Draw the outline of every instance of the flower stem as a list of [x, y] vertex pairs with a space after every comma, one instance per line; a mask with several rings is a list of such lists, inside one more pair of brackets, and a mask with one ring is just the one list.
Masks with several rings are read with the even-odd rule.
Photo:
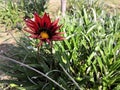
[[53, 61], [54, 63], [53, 59], [52, 48], [52, 42], [48, 43], [50, 44], [49, 50], [50, 52], [49, 56], [50, 54], [49, 59], [50, 57], [50, 70], [54, 69], [53, 68]]
[[38, 45], [37, 50], [37, 56], [36, 54], [37, 58], [37, 62], [39, 63], [40, 57], [40, 47]]

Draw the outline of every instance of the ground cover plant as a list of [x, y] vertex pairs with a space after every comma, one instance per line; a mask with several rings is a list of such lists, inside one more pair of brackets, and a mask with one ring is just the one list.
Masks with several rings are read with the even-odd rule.
[[[119, 90], [120, 88], [120, 13], [109, 14], [104, 11], [97, 1], [88, 1], [84, 0], [82, 3], [78, 0], [70, 0], [68, 9], [64, 17], [61, 16], [59, 20], [49, 18], [49, 13], [47, 14], [42, 11], [37, 14], [33, 14], [28, 12], [27, 15], [29, 15], [29, 19], [26, 23], [30, 30], [23, 29], [21, 32], [24, 35], [18, 40], [16, 40], [17, 45], [12, 48], [12, 51], [9, 51], [9, 53], [5, 53], [4, 56], [0, 56], [3, 59], [9, 61], [7, 65], [2, 63], [0, 65], [0, 69], [4, 71], [8, 75], [12, 77], [8, 80], [0, 80], [1, 83], [8, 83], [13, 89], [20, 90]], [[39, 30], [35, 23], [39, 24]], [[21, 20], [24, 24], [25, 26], [24, 20]], [[25, 15], [24, 10], [23, 11], [23, 15]], [[36, 19], [35, 20], [34, 15], [36, 15]], [[28, 37], [30, 34], [32, 38]], [[59, 33], [63, 31], [65, 33]], [[57, 39], [59, 41], [53, 41]]]

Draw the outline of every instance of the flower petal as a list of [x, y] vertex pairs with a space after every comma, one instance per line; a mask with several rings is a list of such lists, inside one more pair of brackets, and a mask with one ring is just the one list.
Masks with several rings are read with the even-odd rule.
[[51, 43], [49, 39], [46, 39], [46, 43], [47, 41], [49, 45]]
[[27, 26], [32, 30], [36, 32], [37, 31], [39, 27], [38, 26], [35, 22], [30, 19], [26, 19], [25, 21]]
[[29, 37], [36, 39], [38, 38], [38, 35], [33, 34], [30, 36]]
[[52, 24], [53, 25], [57, 25], [59, 21], [59, 19], [55, 20]]
[[40, 41], [40, 43], [36, 46], [40, 47], [38, 46], [42, 46], [43, 42], [44, 41]]
[[60, 36], [54, 36], [53, 35], [52, 40], [56, 41], [60, 41], [66, 39], [64, 37]]
[[49, 15], [46, 14], [48, 13], [45, 13], [42, 19], [43, 28], [44, 27], [50, 28], [49, 27], [51, 23], [51, 21]]
[[37, 23], [39, 27], [43, 26], [41, 25], [42, 21], [41, 17], [38, 15], [39, 14], [35, 12], [34, 15], [35, 22]]
[[58, 26], [57, 26], [52, 29], [52, 32], [54, 32], [60, 29], [62, 25]]
[[35, 32], [29, 29], [25, 28], [24, 27], [24, 31], [31, 33], [29, 34], [34, 34]]
[[53, 35], [65, 34], [65, 32], [55, 32], [55, 34]]

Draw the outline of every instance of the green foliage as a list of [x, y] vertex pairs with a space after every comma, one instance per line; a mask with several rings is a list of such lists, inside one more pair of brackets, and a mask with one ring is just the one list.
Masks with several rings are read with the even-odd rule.
[[34, 13], [35, 11], [39, 13], [39, 15], [42, 11], [43, 13], [47, 7], [46, 5], [45, 5], [48, 0], [22, 0], [17, 2], [21, 4], [18, 4], [19, 8], [22, 8], [25, 12], [26, 14], [30, 13]]
[[14, 3], [10, 0], [6, 1], [8, 2], [4, 1], [0, 3], [3, 4], [1, 9], [0, 14], [1, 23], [6, 25], [7, 29], [12, 29], [16, 28], [20, 30], [22, 29], [23, 24], [20, 22], [23, 22], [22, 18], [23, 12], [20, 12], [20, 10], [17, 5], [18, 4]]
[[[53, 46], [52, 50], [51, 48], [48, 44], [44, 44], [40, 49], [35, 47], [35, 46], [38, 41], [35, 41], [26, 37], [21, 38], [18, 42], [18, 46], [13, 49], [12, 48], [11, 56], [15, 56], [13, 58], [18, 60], [22, 63], [24, 63], [38, 70], [54, 80], [67, 90], [77, 90], [81, 89], [86, 90], [88, 89], [93, 90], [119, 90], [120, 88], [120, 31], [119, 33], [120, 27], [120, 15], [118, 14], [114, 16], [107, 14], [98, 6], [94, 4], [98, 2], [96, 2], [89, 4], [86, 2], [82, 3], [76, 3], [80, 0], [75, 0], [75, 2], [71, 4], [71, 10], [68, 11], [66, 17], [62, 18], [60, 23], [65, 25], [60, 29], [64, 32], [67, 32], [63, 35], [66, 37], [66, 40], [59, 42], [53, 42]], [[55, 83], [49, 80], [43, 76], [39, 74], [33, 70], [31, 70], [23, 66], [10, 62], [9, 65], [4, 65], [2, 64], [0, 65], [2, 70], [12, 77], [13, 77], [12, 80], [2, 81], [0, 82], [6, 82], [11, 83], [16, 85], [13, 86], [17, 88], [21, 88], [23, 87], [25, 89], [17, 89], [20, 90], [62, 90], [62, 88], [58, 87]]]
[[37, 13], [42, 14], [47, 7], [46, 8], [45, 3], [48, 1], [46, 0], [17, 0], [15, 1], [9, 0], [5, 1], [0, 1], [1, 2], [0, 5], [1, 6], [0, 9], [1, 7], [0, 14], [0, 21], [1, 19], [0, 23], [5, 24], [7, 29], [9, 30], [13, 29], [12, 30], [16, 28], [20, 30], [22, 29], [24, 24], [23, 23], [24, 18], [27, 17], [31, 17], [31, 14], [35, 12], [39, 12]]

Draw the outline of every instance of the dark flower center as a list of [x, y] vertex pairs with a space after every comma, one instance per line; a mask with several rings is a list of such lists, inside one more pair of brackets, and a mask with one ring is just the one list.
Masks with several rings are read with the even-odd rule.
[[43, 30], [40, 34], [40, 37], [43, 39], [48, 39], [49, 37], [48, 33], [44, 31]]
[[47, 39], [51, 37], [51, 33], [50, 30], [49, 30], [46, 28], [40, 28], [35, 34], [39, 35], [42, 39]]

